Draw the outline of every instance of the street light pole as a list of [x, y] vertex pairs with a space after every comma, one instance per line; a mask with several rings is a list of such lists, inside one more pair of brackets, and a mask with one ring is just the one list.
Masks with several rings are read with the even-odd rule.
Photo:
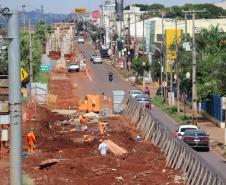
[[22, 103], [21, 92], [20, 69], [20, 44], [19, 17], [17, 12], [13, 13], [7, 13], [8, 19], [8, 36], [10, 40], [8, 48], [8, 66], [9, 88], [9, 96], [10, 118], [10, 184], [13, 185], [18, 184], [16, 185], [21, 185], [22, 183], [22, 127]]
[[175, 19], [175, 23], [176, 37], [176, 62], [175, 60], [176, 68], [176, 79], [177, 93], [176, 91], [177, 95], [177, 113], [180, 113], [180, 86], [179, 71], [179, 67], [178, 52], [179, 48], [178, 47], [178, 40], [177, 25], [177, 19]]

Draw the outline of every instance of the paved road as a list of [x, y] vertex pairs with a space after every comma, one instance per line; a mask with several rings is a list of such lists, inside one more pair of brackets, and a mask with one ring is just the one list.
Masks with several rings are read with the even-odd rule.
[[[81, 90], [84, 92], [90, 92], [100, 94], [103, 92], [110, 97], [112, 93], [112, 90], [126, 90], [135, 89], [127, 82], [126, 82], [120, 77], [116, 74], [114, 75], [114, 79], [112, 83], [111, 84], [108, 80], [108, 72], [112, 70], [110, 66], [106, 64], [93, 64], [89, 62], [88, 61], [89, 72], [90, 76], [92, 80], [88, 79], [90, 80], [78, 79], [84, 81], [84, 85], [84, 89]], [[209, 152], [198, 152], [199, 155], [204, 159], [212, 166], [226, 179], [226, 162], [222, 157], [218, 156], [215, 152], [211, 151]], [[162, 113], [159, 109], [155, 108], [154, 107], [151, 111], [155, 119], [159, 120], [159, 122], [163, 123], [168, 129], [172, 131], [176, 126], [174, 125], [177, 124], [164, 113]], [[81, 44], [83, 45], [79, 45], [80, 50], [84, 52], [85, 58], [89, 61], [91, 54], [95, 52], [94, 51], [90, 46], [86, 44]]]

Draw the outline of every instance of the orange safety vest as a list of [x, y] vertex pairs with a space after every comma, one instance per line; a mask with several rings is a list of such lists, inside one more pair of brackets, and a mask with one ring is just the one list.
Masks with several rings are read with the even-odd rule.
[[34, 145], [36, 143], [36, 139], [34, 133], [33, 132], [29, 132], [27, 135], [27, 143], [30, 145]]

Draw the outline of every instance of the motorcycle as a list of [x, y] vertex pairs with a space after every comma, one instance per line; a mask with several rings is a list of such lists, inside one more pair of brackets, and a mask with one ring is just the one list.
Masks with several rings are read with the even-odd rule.
[[113, 80], [113, 74], [111, 73], [109, 73], [109, 82], [112, 82]]

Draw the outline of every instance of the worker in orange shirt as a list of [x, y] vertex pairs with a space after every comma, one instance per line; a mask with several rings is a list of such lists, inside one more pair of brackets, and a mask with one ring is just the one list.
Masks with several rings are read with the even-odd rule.
[[88, 119], [83, 115], [79, 117], [79, 119], [80, 123], [84, 123], [88, 122]]
[[36, 142], [36, 138], [34, 134], [34, 130], [35, 129], [31, 128], [30, 127], [29, 132], [27, 135], [27, 139], [28, 151], [29, 153], [34, 152], [34, 150]]

